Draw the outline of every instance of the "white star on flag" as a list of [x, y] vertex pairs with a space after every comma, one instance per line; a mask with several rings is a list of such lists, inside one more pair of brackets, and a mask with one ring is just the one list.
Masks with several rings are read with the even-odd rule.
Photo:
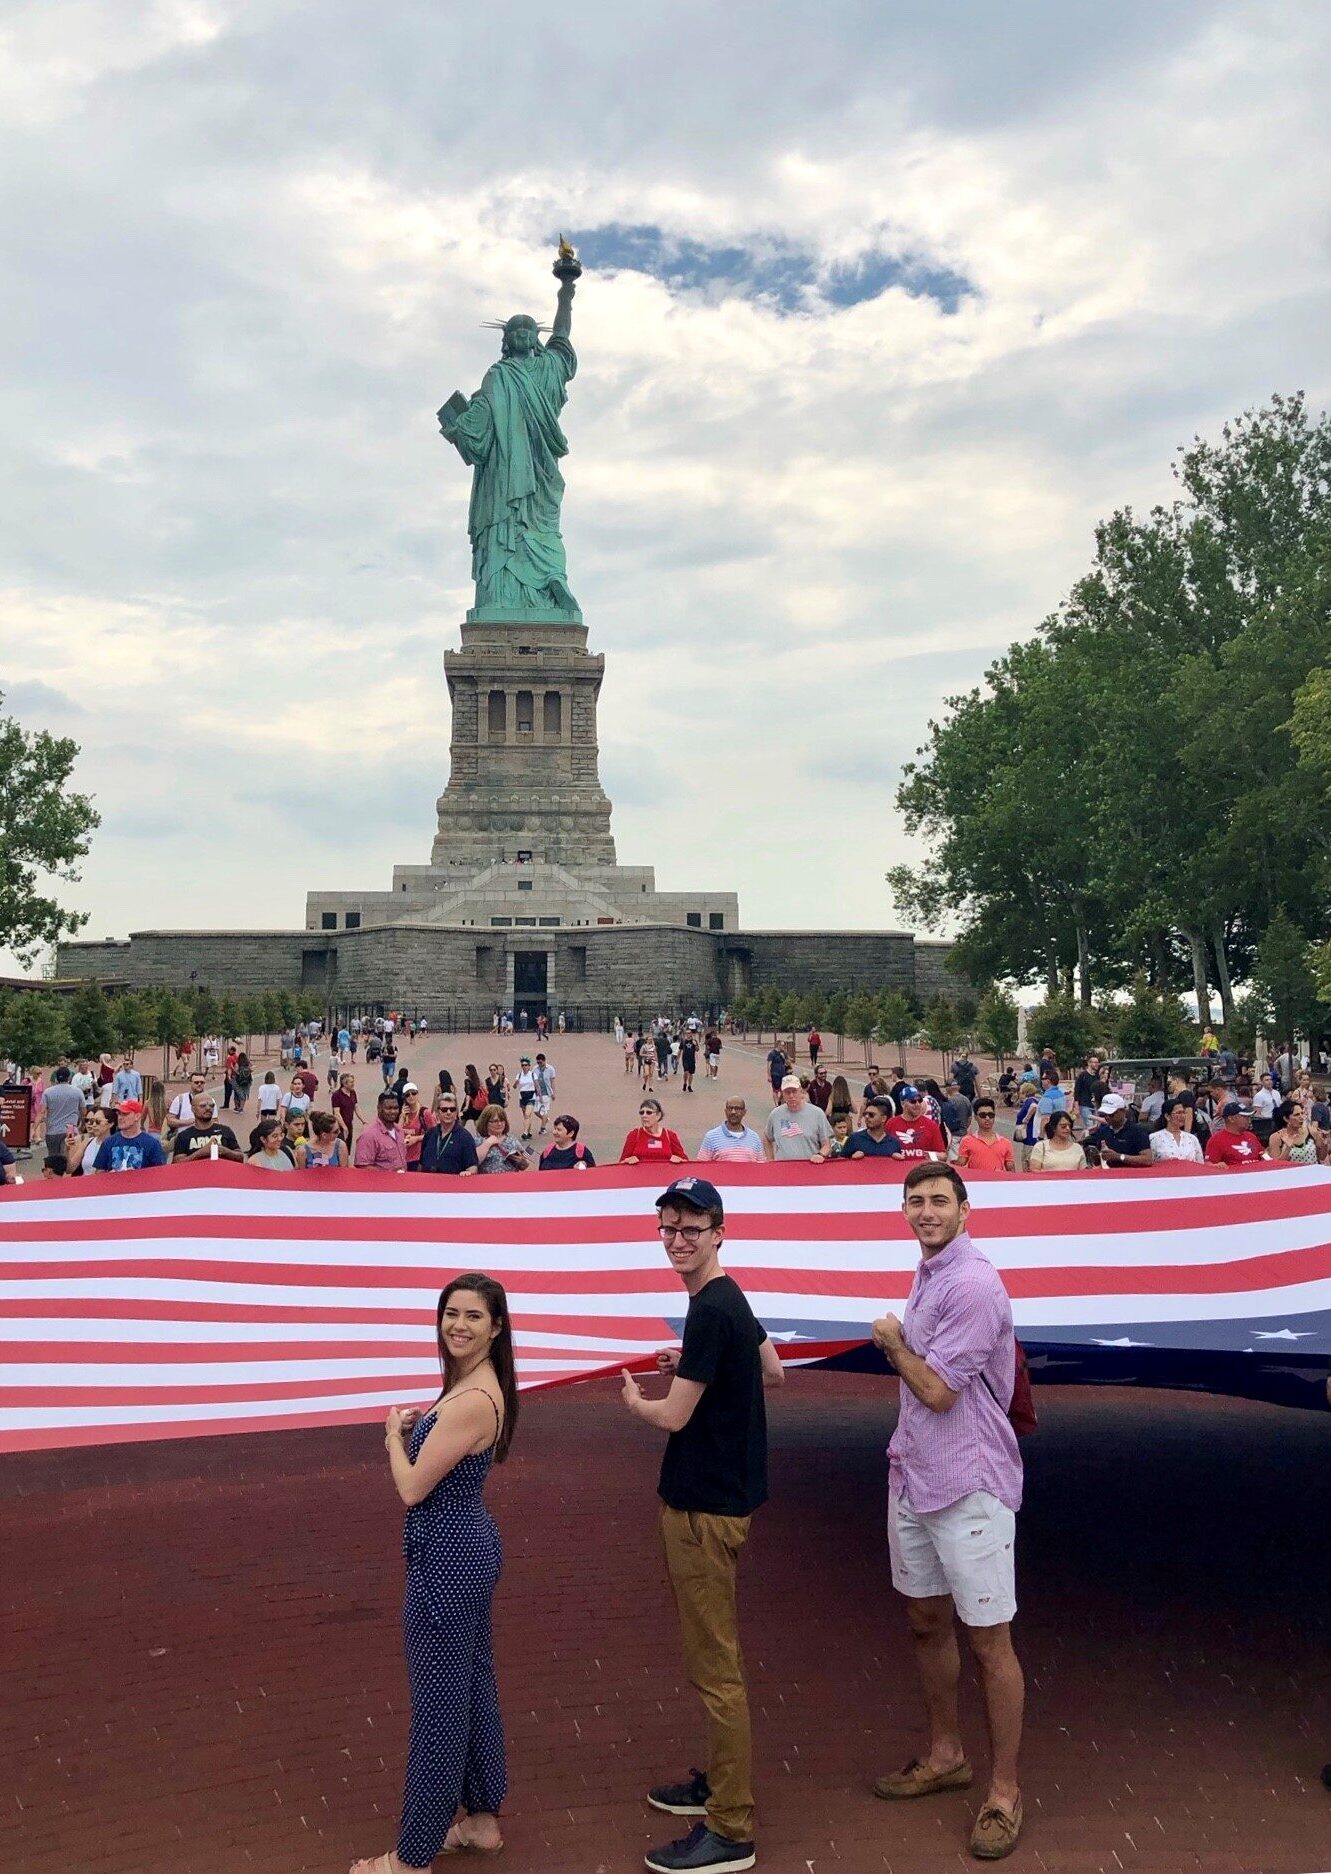
[[1269, 1331], [1253, 1330], [1254, 1338], [1264, 1340], [1296, 1341], [1300, 1338], [1313, 1337], [1312, 1331], [1294, 1331], [1287, 1329]]
[[1117, 1339], [1103, 1339], [1092, 1337], [1092, 1344], [1108, 1348], [1122, 1348], [1149, 1347], [1151, 1343], [1136, 1341], [1125, 1336]]

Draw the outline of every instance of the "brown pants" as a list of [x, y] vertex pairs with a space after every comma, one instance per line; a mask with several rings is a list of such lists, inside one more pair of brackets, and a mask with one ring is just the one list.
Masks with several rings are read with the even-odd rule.
[[718, 1835], [737, 1842], [753, 1839], [753, 1817], [751, 1728], [739, 1638], [736, 1593], [737, 1560], [749, 1532], [750, 1518], [681, 1511], [662, 1506], [661, 1529], [669, 1576], [678, 1612], [689, 1679], [702, 1698], [708, 1715], [708, 1779], [711, 1791], [707, 1812], [708, 1826]]

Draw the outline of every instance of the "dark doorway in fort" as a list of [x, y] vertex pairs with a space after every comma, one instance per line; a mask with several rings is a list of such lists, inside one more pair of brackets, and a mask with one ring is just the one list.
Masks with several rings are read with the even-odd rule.
[[514, 956], [514, 1020], [524, 1008], [532, 1025], [538, 1016], [547, 1013], [548, 975], [548, 957], [546, 951], [517, 951]]

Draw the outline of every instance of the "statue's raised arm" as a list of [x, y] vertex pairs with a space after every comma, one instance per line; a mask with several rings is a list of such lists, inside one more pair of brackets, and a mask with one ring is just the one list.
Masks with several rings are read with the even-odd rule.
[[570, 340], [572, 298], [582, 268], [571, 246], [562, 237], [553, 271], [560, 282], [550, 342], [543, 346], [537, 321], [524, 314], [496, 324], [503, 334], [500, 360], [490, 368], [472, 400], [456, 392], [438, 412], [440, 430], [474, 472], [468, 523], [476, 593], [469, 621], [581, 623], [581, 615], [568, 586], [560, 523], [564, 481], [558, 464], [569, 448], [558, 420], [578, 361]]
[[554, 275], [561, 283], [557, 298], [552, 336], [567, 341], [571, 334], [571, 313], [576, 280], [581, 276], [582, 268], [574, 249], [561, 234], [559, 242], [558, 255], [553, 268]]

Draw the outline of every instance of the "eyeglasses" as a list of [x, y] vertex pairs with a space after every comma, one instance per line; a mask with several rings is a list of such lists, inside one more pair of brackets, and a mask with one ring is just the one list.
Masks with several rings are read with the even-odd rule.
[[676, 1237], [682, 1238], [689, 1247], [696, 1247], [702, 1235], [713, 1226], [709, 1224], [702, 1226], [678, 1226], [662, 1223], [658, 1227], [658, 1233], [664, 1241], [668, 1242]]

